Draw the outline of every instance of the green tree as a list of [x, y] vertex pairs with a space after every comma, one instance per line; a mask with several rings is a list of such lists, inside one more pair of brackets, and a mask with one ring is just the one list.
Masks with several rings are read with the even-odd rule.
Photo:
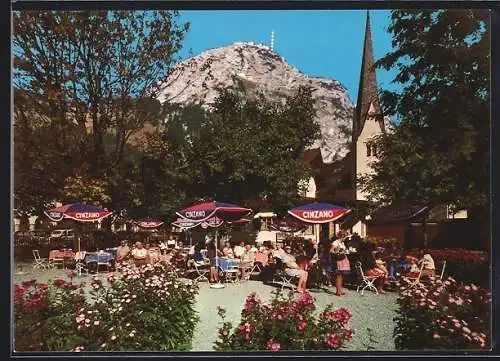
[[381, 155], [374, 163], [374, 174], [361, 179], [362, 188], [370, 193], [373, 199], [385, 202], [407, 201], [431, 206], [444, 203], [460, 208], [468, 208], [470, 213], [488, 218], [490, 155], [490, 32], [488, 10], [394, 10], [388, 31], [393, 35], [393, 50], [377, 62], [378, 66], [387, 69], [396, 69], [398, 73], [392, 82], [400, 85], [401, 90], [397, 92], [382, 92], [382, 101], [386, 114], [399, 116], [393, 133], [382, 136], [377, 140]]
[[[16, 208], [23, 214], [40, 213], [54, 201], [62, 199], [67, 178], [87, 174], [89, 178], [108, 184], [109, 207], [121, 209], [128, 200], [132, 206], [139, 204], [134, 176], [137, 163], [131, 164], [127, 152], [133, 149], [134, 136], [138, 135], [147, 123], [154, 125], [165, 117], [160, 103], [156, 100], [162, 82], [172, 80], [184, 70], [182, 66], [175, 66], [188, 25], [178, 23], [178, 13], [173, 11], [89, 11], [67, 12], [45, 11], [18, 11], [13, 14], [14, 100], [14, 167]], [[123, 192], [117, 191], [117, 187], [125, 187]]]
[[243, 97], [232, 89], [220, 89], [218, 97], [206, 113], [200, 104], [190, 106], [180, 110], [167, 122], [166, 139], [175, 158], [177, 170], [185, 175], [182, 179], [187, 199], [195, 201], [204, 198], [230, 201], [247, 205], [250, 201], [266, 199], [270, 205], [276, 209], [285, 209], [299, 200], [300, 181], [309, 177], [309, 170], [303, 160], [304, 150], [319, 137], [319, 127], [314, 118], [315, 114], [310, 88], [300, 88], [296, 94], [287, 98], [284, 103], [270, 101], [260, 94], [253, 98]]
[[[43, 101], [32, 103], [33, 111], [49, 118], [52, 126], [62, 132], [71, 132], [70, 124], [77, 124], [80, 129], [91, 130], [91, 146], [86, 158], [92, 177], [102, 177], [108, 168], [118, 165], [122, 159], [124, 147], [132, 134], [142, 129], [145, 122], [154, 122], [160, 119], [153, 103], [159, 93], [161, 84], [171, 72], [189, 24], [178, 24], [178, 13], [173, 11], [84, 11], [66, 12], [44, 11], [22, 11], [13, 13], [14, 87]], [[106, 136], [111, 133], [114, 139], [106, 146]], [[64, 147], [63, 140], [58, 137], [54, 141]]]

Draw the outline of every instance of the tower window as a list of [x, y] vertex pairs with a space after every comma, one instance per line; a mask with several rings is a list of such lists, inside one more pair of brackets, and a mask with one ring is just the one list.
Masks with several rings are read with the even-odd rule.
[[369, 143], [366, 144], [367, 150], [367, 156], [371, 156], [372, 151], [371, 150], [371, 144]]

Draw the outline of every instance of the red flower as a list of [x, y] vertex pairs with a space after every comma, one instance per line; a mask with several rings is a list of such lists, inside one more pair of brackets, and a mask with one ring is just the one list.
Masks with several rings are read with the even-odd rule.
[[281, 345], [273, 340], [274, 339], [269, 339], [266, 346], [267, 346], [267, 349], [273, 352], [279, 351], [281, 347]]
[[24, 288], [19, 286], [19, 285], [16, 284], [15, 287], [15, 293], [14, 293], [16, 298], [21, 298], [25, 293], [25, 292]]
[[67, 282], [61, 279], [55, 279], [52, 283], [54, 284], [52, 285], [59, 287], [65, 284]]
[[299, 331], [305, 331], [305, 330], [307, 327], [307, 323], [304, 321], [303, 321], [299, 323], [298, 328]]
[[71, 279], [74, 278], [75, 275], [76, 277], [76, 273], [74, 271], [70, 271], [67, 275], [67, 277]]
[[36, 283], [36, 279], [30, 279], [32, 280], [27, 280], [22, 282], [22, 286], [25, 288], [28, 288], [32, 286]]
[[40, 283], [38, 286], [39, 288], [43, 290], [47, 290], [48, 288], [48, 284], [44, 283]]
[[354, 330], [352, 329], [346, 329], [343, 331], [343, 335], [342, 335], [344, 340], [348, 341], [352, 339], [352, 335], [354, 334]]

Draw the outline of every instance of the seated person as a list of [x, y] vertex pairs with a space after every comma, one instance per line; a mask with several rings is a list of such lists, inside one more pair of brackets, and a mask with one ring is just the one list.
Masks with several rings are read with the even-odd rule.
[[161, 255], [159, 260], [160, 262], [165, 264], [167, 263], [171, 263], [173, 256], [173, 249], [172, 251], [171, 249], [164, 252], [163, 251]]
[[402, 251], [392, 251], [387, 258], [387, 266], [389, 274], [389, 278], [396, 281], [397, 272], [407, 273], [411, 265], [408, 259], [404, 257]]
[[203, 256], [200, 251], [197, 251], [193, 256], [193, 260], [200, 265], [201, 265], [205, 264], [205, 260]]
[[285, 255], [285, 251], [283, 249], [281, 245], [276, 245], [272, 251], [272, 257], [278, 258], [281, 259]]
[[253, 263], [254, 261], [254, 254], [255, 254], [252, 250], [252, 248], [250, 244], [246, 244], [248, 245], [245, 245], [245, 251], [242, 256], [241, 259], [241, 263]]
[[410, 263], [410, 267], [407, 275], [411, 278], [416, 278], [418, 277], [420, 273], [420, 269], [418, 265], [418, 259], [414, 257], [410, 256], [405, 257], [408, 259]]
[[134, 260], [136, 266], [141, 266], [147, 264], [148, 252], [143, 246], [141, 242], [137, 241], [139, 242], [136, 242], [135, 247], [132, 251], [131, 253]]
[[301, 269], [297, 263], [295, 257], [291, 253], [292, 249], [290, 245], [285, 247], [285, 252], [281, 259], [285, 266], [285, 273], [291, 276], [299, 278], [297, 289], [298, 293], [303, 293], [306, 291], [307, 279], [308, 275], [307, 271]]
[[171, 237], [167, 240], [166, 247], [169, 248], [174, 248], [176, 245], [176, 240]]
[[160, 243], [159, 247], [162, 252], [166, 251], [168, 248], [168, 246], [166, 242], [164, 241], [160, 242]]
[[379, 293], [386, 293], [383, 289], [384, 283], [384, 279], [389, 276], [383, 270], [378, 267], [374, 256], [373, 255], [374, 245], [370, 242], [365, 242], [360, 245], [358, 250], [359, 256], [359, 260], [361, 263], [363, 272], [365, 276], [376, 277], [375, 284], [376, 288]]
[[258, 252], [258, 249], [255, 244], [252, 244], [251, 247], [251, 251], [255, 253]]
[[241, 241], [239, 244], [234, 247], [234, 256], [237, 258], [241, 258], [245, 252], [245, 245], [244, 241]]
[[125, 240], [121, 240], [120, 242], [120, 246], [117, 248], [116, 255], [116, 262], [121, 262], [127, 260], [130, 255], [130, 249]]
[[225, 246], [222, 251], [222, 252], [224, 256], [225, 257], [233, 259], [234, 257], [234, 253], [232, 248], [230, 244], [230, 242], [226, 242], [225, 245]]
[[158, 248], [157, 245], [152, 245], [148, 251], [149, 261], [152, 265], [153, 264], [159, 261], [160, 253]]
[[434, 277], [435, 275], [435, 263], [432, 257], [428, 251], [424, 250], [425, 251], [422, 251], [423, 256], [422, 257], [418, 262], [419, 264], [422, 268], [422, 272], [421, 277]]

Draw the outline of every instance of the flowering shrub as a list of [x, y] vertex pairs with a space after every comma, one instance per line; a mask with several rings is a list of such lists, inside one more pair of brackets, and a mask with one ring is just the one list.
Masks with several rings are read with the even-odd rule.
[[[35, 280], [15, 286], [15, 305], [16, 333], [15, 346], [17, 351], [41, 350], [64, 351], [145, 351], [190, 350], [195, 323], [199, 320], [193, 307], [197, 287], [193, 282], [186, 283], [176, 278], [174, 270], [169, 266], [160, 264], [143, 266], [138, 269], [127, 266], [120, 267], [121, 277], [109, 276], [105, 282], [95, 276], [90, 283], [90, 297], [86, 300], [83, 285], [76, 285], [69, 281], [57, 279], [50, 285], [39, 285]], [[38, 330], [34, 335], [26, 330]]]
[[[436, 268], [439, 273], [441, 269], [437, 265], [442, 265], [443, 261], [446, 261], [445, 275], [451, 275], [461, 282], [468, 283], [473, 283], [485, 286], [489, 285], [490, 263], [490, 259], [488, 253], [483, 251], [476, 251], [456, 248], [458, 249], [433, 249], [429, 251], [436, 263]], [[410, 255], [417, 257], [418, 253], [418, 249], [410, 251]]]
[[308, 293], [303, 293], [298, 300], [294, 300], [292, 294], [285, 300], [278, 291], [272, 301], [268, 305], [262, 302], [254, 292], [247, 297], [244, 309], [242, 310], [240, 324], [232, 330], [232, 324], [225, 321], [225, 311], [222, 307], [218, 307], [218, 313], [223, 322], [222, 326], [219, 330], [219, 336], [214, 346], [215, 350], [222, 351], [245, 350], [249, 351], [264, 350], [274, 351], [287, 350], [338, 350], [342, 348], [344, 343], [352, 339], [354, 331], [347, 326], [352, 315], [344, 308], [333, 310], [333, 305], [329, 304], [317, 318], [314, 314], [315, 309], [314, 298]]
[[412, 288], [407, 285], [401, 287], [400, 294], [398, 301], [400, 308], [395, 319], [397, 323], [395, 330], [395, 344], [398, 349], [481, 349], [489, 347], [490, 341], [491, 294], [486, 290], [473, 284], [460, 284], [450, 277], [442, 281], [431, 277], [428, 286], [420, 285]]

